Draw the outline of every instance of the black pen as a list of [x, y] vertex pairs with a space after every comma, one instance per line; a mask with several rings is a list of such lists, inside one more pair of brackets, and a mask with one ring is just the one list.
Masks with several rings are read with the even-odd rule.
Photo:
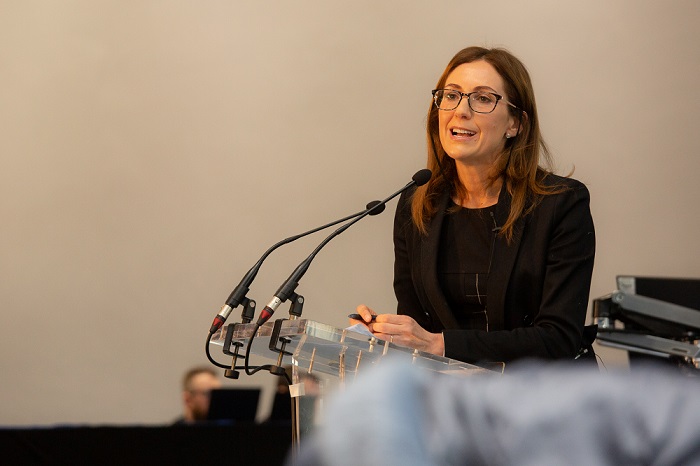
[[[366, 323], [360, 314], [354, 313], [348, 315], [348, 316], [350, 319], [359, 320]], [[369, 322], [375, 322], [376, 320], [377, 315], [372, 315], [371, 321]]]

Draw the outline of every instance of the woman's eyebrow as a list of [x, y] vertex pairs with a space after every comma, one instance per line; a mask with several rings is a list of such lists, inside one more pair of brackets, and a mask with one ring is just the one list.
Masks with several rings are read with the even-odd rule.
[[489, 86], [478, 86], [473, 89], [475, 90], [480, 90], [478, 91], [484, 90], [493, 92], [497, 92], [496, 90]]
[[[496, 90], [489, 86], [483, 85], [479, 86], [477, 86], [472, 89], [475, 91], [484, 91], [484, 90], [496, 93], [498, 93]], [[445, 84], [446, 89], [448, 87], [457, 89], [462, 90], [463, 88], [458, 84], [451, 83], [450, 83]]]

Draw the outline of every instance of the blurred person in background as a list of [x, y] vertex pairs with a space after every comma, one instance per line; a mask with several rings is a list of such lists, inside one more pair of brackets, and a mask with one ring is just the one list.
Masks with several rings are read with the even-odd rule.
[[204, 366], [193, 368], [187, 371], [183, 377], [182, 386], [183, 413], [181, 417], [176, 420], [174, 424], [179, 425], [192, 423], [206, 420], [208, 415], [211, 391], [222, 387], [221, 381], [215, 371], [208, 367]]

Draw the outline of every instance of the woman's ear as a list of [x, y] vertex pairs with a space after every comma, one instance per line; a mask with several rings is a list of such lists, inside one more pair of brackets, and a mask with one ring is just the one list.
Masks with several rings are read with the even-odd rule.
[[506, 136], [510, 138], [517, 136], [520, 132], [520, 131], [527, 122], [528, 120], [528, 116], [526, 112], [522, 111], [520, 118], [513, 117], [511, 120], [510, 125], [506, 132]]

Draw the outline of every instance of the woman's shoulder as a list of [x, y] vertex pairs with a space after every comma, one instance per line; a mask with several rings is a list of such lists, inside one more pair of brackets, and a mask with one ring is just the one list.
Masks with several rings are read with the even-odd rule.
[[412, 186], [407, 189], [401, 193], [397, 205], [397, 213], [401, 213], [405, 215], [408, 211], [409, 215], [411, 210], [411, 205], [414, 194], [416, 190], [416, 186]]
[[588, 212], [590, 200], [590, 194], [585, 184], [575, 178], [561, 176], [549, 173], [545, 175], [540, 181], [546, 194], [539, 196], [540, 200], [537, 204], [536, 210], [542, 212], [566, 212], [572, 209], [582, 209]]
[[572, 194], [588, 196], [588, 189], [585, 184], [578, 180], [567, 176], [566, 177], [550, 173], [543, 172], [539, 174], [539, 182], [546, 190], [556, 195], [572, 195]]

